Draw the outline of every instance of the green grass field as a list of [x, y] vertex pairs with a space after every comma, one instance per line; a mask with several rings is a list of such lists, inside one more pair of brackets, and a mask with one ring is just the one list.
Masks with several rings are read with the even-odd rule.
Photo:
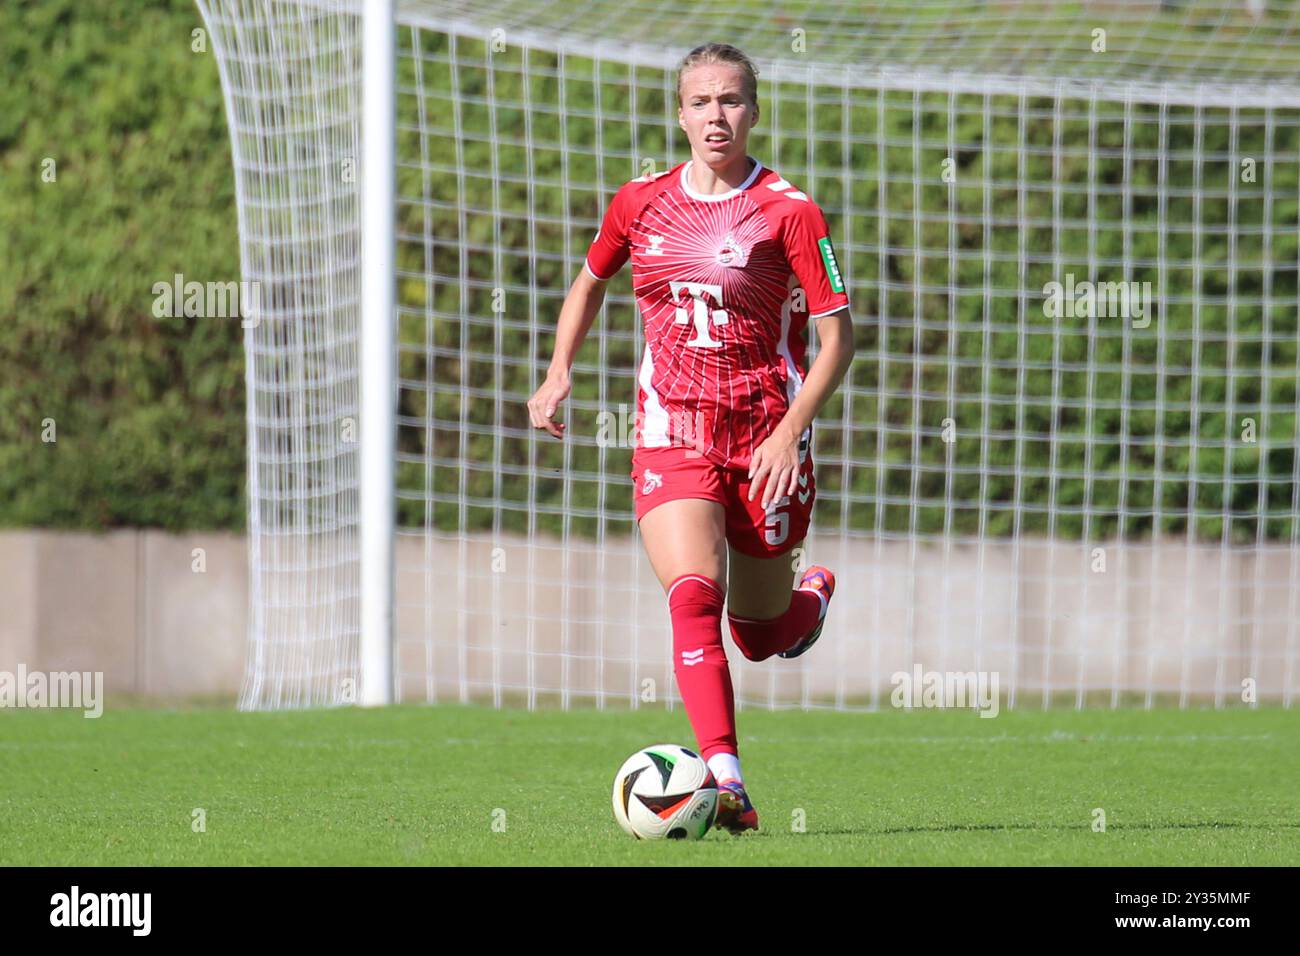
[[[694, 746], [683, 711], [534, 711], [449, 706], [256, 714], [220, 709], [179, 710], [109, 709], [96, 721], [71, 710], [0, 712], [0, 865], [483, 864], [869, 864], [1300, 865], [1300, 712], [1283, 710], [1005, 711], [992, 720], [967, 712], [916, 711], [861, 714], [741, 711], [741, 757], [763, 830], [737, 838], [716, 830], [701, 842], [635, 843], [616, 827], [609, 804], [613, 773], [633, 750], [662, 741]], [[1106, 811], [1106, 832], [1092, 831], [1093, 808]], [[194, 832], [191, 821], [200, 808], [207, 832]]]

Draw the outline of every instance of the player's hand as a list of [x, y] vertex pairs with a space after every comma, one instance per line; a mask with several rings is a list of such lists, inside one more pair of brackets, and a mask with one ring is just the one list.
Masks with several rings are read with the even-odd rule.
[[761, 488], [762, 494], [761, 504], [764, 510], [775, 500], [795, 492], [798, 484], [799, 468], [799, 436], [791, 434], [788, 428], [779, 425], [758, 447], [753, 454], [749, 470], [750, 486], [747, 498], [752, 501]]
[[550, 372], [547, 378], [527, 404], [533, 427], [545, 429], [556, 438], [563, 438], [565, 424], [553, 422], [552, 418], [557, 411], [561, 402], [570, 395], [571, 385], [569, 376], [564, 373]]

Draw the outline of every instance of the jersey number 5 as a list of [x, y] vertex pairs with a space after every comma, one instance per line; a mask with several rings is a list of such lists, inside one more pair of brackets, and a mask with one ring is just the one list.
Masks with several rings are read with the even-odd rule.
[[781, 510], [790, 504], [790, 495], [785, 495], [770, 505], [766, 516], [765, 529], [765, 540], [770, 545], [776, 546], [784, 543], [788, 537], [790, 517], [787, 511]]

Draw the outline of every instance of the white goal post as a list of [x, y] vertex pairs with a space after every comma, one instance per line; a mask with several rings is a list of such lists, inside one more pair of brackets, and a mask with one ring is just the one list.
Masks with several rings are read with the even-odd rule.
[[818, 495], [811, 534], [796, 560], [832, 566], [841, 584], [819, 648], [795, 662], [752, 663], [730, 652], [739, 707], [886, 708], [903, 675], [995, 674], [1006, 706], [1292, 705], [1300, 679], [1300, 459], [1297, 428], [1300, 330], [1300, 23], [1293, 5], [1239, 0], [1109, 3], [1042, 0], [811, 0], [774, 15], [767, 4], [510, 0], [483, 7], [452, 0], [241, 0], [196, 0], [213, 39], [231, 134], [244, 279], [260, 283], [259, 320], [246, 329], [251, 609], [245, 709], [404, 701], [676, 707], [667, 611], [632, 522], [629, 441], [643, 336], [625, 268], [575, 363], [562, 443], [530, 428], [524, 404], [545, 375], [560, 305], [614, 192], [624, 181], [690, 157], [676, 123], [675, 64], [706, 39], [737, 44], [759, 64], [761, 117], [749, 150], [818, 202], [832, 227], [857, 331], [855, 365], [813, 426]]
[[396, 156], [396, 24], [393, 0], [369, 0], [363, 17], [361, 210], [362, 315], [360, 397], [360, 637], [361, 704], [386, 705], [394, 700], [393, 639], [396, 420], [395, 250]]

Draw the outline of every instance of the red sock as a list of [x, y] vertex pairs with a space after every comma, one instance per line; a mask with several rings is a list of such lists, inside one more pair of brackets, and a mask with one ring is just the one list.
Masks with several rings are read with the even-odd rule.
[[724, 597], [721, 586], [710, 578], [696, 574], [678, 576], [670, 586], [668, 599], [673, 631], [674, 674], [702, 756], [706, 761], [716, 753], [737, 753], [733, 688], [721, 633], [721, 619]]
[[761, 661], [790, 648], [809, 633], [816, 623], [821, 610], [821, 599], [815, 592], [795, 589], [792, 595], [790, 606], [784, 614], [772, 619], [760, 620], [728, 614], [732, 636], [736, 644], [747, 658], [754, 661]]

